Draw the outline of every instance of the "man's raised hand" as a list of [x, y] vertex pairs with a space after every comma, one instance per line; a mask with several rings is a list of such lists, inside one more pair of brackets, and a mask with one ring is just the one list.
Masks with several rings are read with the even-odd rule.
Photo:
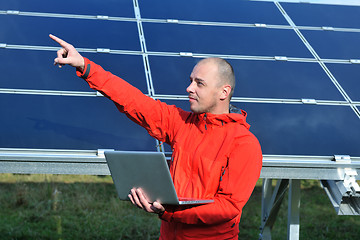
[[75, 47], [61, 39], [51, 34], [50, 33], [49, 37], [58, 43], [62, 48], [63, 49], [58, 50], [57, 53], [57, 58], [54, 59], [54, 65], [59, 65], [59, 67], [63, 67], [62, 66], [67, 64], [74, 67], [79, 68], [82, 72], [84, 69], [85, 65], [83, 57], [79, 54]]

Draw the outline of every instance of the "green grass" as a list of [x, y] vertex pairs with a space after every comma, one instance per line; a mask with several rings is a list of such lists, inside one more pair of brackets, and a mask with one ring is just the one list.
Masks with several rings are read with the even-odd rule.
[[0, 233], [1, 239], [157, 239], [159, 230], [160, 222], [155, 215], [148, 214], [133, 207], [127, 202], [119, 201], [110, 177], [80, 176], [78, 180], [73, 176], [41, 176], [37, 175], [31, 176], [11, 175], [7, 174], [0, 177]]
[[[148, 214], [126, 202], [119, 201], [110, 177], [63, 175], [24, 175], [0, 174], [0, 239], [150, 239], [157, 239], [159, 235], [160, 221], [154, 214]], [[337, 216], [325, 193], [320, 187], [318, 181], [302, 181], [300, 223], [300, 239], [358, 239], [360, 235], [360, 217], [354, 216]], [[261, 216], [261, 179], [244, 209], [240, 225], [240, 239], [258, 239]], [[287, 196], [285, 198], [272, 232], [272, 239], [286, 239], [287, 231]]]

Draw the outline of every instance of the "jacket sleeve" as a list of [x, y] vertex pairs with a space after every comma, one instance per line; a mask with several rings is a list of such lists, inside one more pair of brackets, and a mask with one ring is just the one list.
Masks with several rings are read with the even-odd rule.
[[172, 221], [190, 224], [217, 224], [230, 221], [241, 215], [242, 209], [248, 200], [260, 175], [262, 164], [262, 155], [260, 145], [255, 137], [252, 135], [238, 139], [238, 142], [233, 150], [230, 154], [228, 161], [228, 165], [225, 169], [221, 178], [218, 191], [214, 198], [214, 203], [189, 207], [178, 207], [174, 209], [166, 210], [164, 214], [160, 217], [163, 220], [171, 222]]
[[98, 91], [114, 102], [119, 111], [124, 113], [133, 121], [146, 129], [150, 135], [161, 141], [170, 143], [175, 131], [178, 128], [174, 125], [180, 121], [173, 120], [187, 114], [187, 112], [180, 110], [174, 106], [170, 106], [162, 102], [153, 99], [145, 95], [139, 90], [120, 78], [105, 70], [100, 66], [92, 62], [88, 59], [84, 57], [85, 67], [83, 71], [77, 70], [76, 72], [78, 76], [86, 80], [91, 88]]

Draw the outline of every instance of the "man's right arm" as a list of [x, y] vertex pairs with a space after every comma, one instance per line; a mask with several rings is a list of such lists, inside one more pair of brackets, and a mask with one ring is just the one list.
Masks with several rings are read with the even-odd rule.
[[51, 38], [60, 44], [63, 48], [58, 51], [57, 56], [53, 62], [60, 67], [66, 64], [76, 67], [78, 76], [86, 80], [91, 88], [100, 92], [114, 102], [119, 110], [127, 115], [131, 120], [145, 128], [149, 133], [152, 136], [169, 144], [174, 134], [175, 124], [183, 121], [178, 121], [181, 117], [180, 115], [188, 113], [178, 109], [174, 106], [169, 106], [166, 104], [155, 100], [145, 95], [139, 90], [120, 78], [105, 70], [100, 66], [81, 56], [73, 46], [58, 38], [50, 34]]

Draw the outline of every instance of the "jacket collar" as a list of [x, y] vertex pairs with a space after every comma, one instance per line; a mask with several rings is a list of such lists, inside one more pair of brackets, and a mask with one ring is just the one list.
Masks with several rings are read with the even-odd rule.
[[248, 130], [251, 126], [246, 122], [246, 118], [247, 114], [244, 110], [240, 110], [239, 113], [218, 114], [205, 113], [197, 114], [198, 119], [200, 123], [203, 122], [206, 124], [209, 124], [215, 126], [221, 126], [227, 123], [234, 122], [240, 123], [240, 124], [245, 126]]

